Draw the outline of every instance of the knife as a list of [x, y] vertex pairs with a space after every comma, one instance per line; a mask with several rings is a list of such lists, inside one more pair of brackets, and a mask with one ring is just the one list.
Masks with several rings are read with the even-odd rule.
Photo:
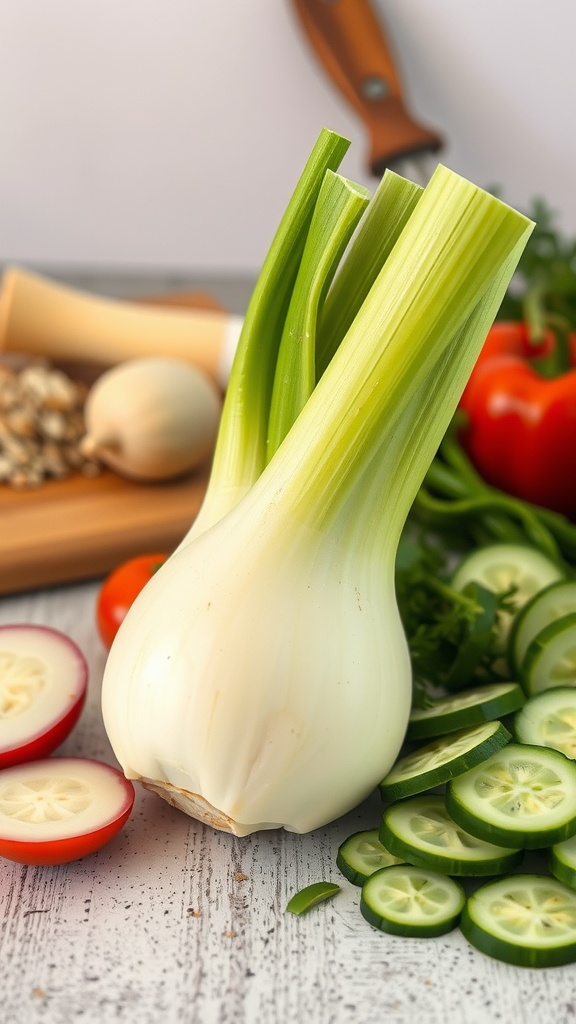
[[362, 120], [368, 132], [370, 144], [368, 163], [371, 173], [380, 177], [386, 168], [391, 168], [421, 184], [427, 183], [434, 165], [430, 166], [431, 156], [441, 148], [443, 141], [439, 134], [414, 119], [408, 111], [403, 97], [401, 84], [385, 33], [368, 0], [293, 0], [293, 4], [309, 42], [330, 78]]

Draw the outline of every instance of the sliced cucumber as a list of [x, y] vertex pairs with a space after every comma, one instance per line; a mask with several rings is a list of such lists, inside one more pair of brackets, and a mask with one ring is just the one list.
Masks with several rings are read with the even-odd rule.
[[487, 721], [498, 719], [519, 709], [523, 705], [525, 697], [521, 686], [513, 681], [484, 685], [462, 691], [457, 695], [445, 697], [436, 700], [427, 707], [412, 709], [408, 726], [407, 737], [410, 741], [445, 735], [458, 730], [471, 727]]
[[557, 751], [546, 747], [511, 743], [486, 761], [450, 782], [446, 794], [446, 807], [452, 818], [466, 830], [487, 841], [516, 848], [536, 849], [545, 847], [568, 838], [576, 833], [576, 764]]
[[395, 856], [387, 850], [380, 840], [378, 829], [358, 831], [352, 835], [341, 844], [338, 850], [336, 861], [337, 866], [346, 878], [355, 885], [363, 885], [367, 878], [377, 870], [383, 867], [403, 863], [405, 858]]
[[521, 681], [526, 693], [530, 696], [547, 689], [562, 686], [576, 686], [576, 613], [571, 613], [544, 627], [529, 644], [523, 659], [521, 674]]
[[419, 793], [442, 784], [479, 764], [501, 748], [512, 738], [501, 722], [495, 721], [453, 733], [446, 737], [442, 737], [400, 758], [379, 785], [380, 792], [383, 799], [391, 801]]
[[576, 687], [559, 687], [545, 690], [530, 698], [514, 717], [514, 734], [520, 743], [541, 745], [555, 749], [572, 759], [576, 759]]
[[507, 593], [514, 587], [513, 601], [519, 609], [536, 593], [549, 584], [564, 577], [564, 573], [556, 563], [536, 549], [524, 545], [494, 544], [476, 550], [460, 563], [452, 578], [454, 589], [461, 590], [468, 582], [475, 581], [499, 594]]
[[459, 883], [448, 877], [420, 868], [405, 864], [382, 868], [371, 875], [362, 888], [360, 908], [365, 919], [376, 928], [389, 933], [410, 937], [430, 937], [443, 934], [453, 929], [457, 924], [465, 902], [465, 892]]
[[569, 839], [553, 845], [549, 852], [549, 868], [552, 874], [559, 880], [572, 888], [576, 888], [576, 835]]
[[[499, 595], [510, 594], [510, 600], [515, 610], [515, 614], [524, 606], [533, 595], [556, 580], [563, 579], [565, 575], [558, 565], [538, 550], [527, 546], [501, 543], [488, 546], [478, 549], [461, 562], [452, 579], [452, 584], [456, 590], [461, 590], [471, 581], [477, 582]], [[498, 633], [501, 644], [505, 647], [508, 641], [508, 637], [514, 616], [508, 612], [500, 611], [498, 618]]]
[[562, 579], [550, 584], [533, 596], [518, 613], [511, 628], [509, 639], [509, 659], [515, 675], [519, 676], [526, 651], [530, 643], [543, 628], [568, 614], [576, 612], [576, 580]]
[[576, 892], [555, 879], [538, 875], [520, 874], [484, 884], [469, 897], [464, 908], [460, 923], [461, 930], [470, 943], [484, 953], [504, 962], [527, 967], [550, 967], [574, 962], [576, 958]]
[[412, 797], [394, 804], [387, 808], [384, 814], [380, 831], [380, 840], [390, 851], [413, 865], [431, 869], [445, 874], [470, 877], [501, 874], [520, 863], [523, 857], [523, 851], [502, 847], [476, 838], [456, 824], [447, 812], [443, 796], [433, 794], [425, 794]]

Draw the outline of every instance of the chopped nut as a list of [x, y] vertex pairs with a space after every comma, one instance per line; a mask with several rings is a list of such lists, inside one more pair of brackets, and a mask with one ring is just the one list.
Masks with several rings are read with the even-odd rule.
[[46, 396], [43, 402], [44, 407], [51, 410], [66, 412], [76, 409], [82, 399], [80, 392], [72, 381], [61, 371], [53, 370], [48, 375], [47, 382], [48, 388]]
[[43, 403], [49, 392], [49, 385], [48, 381], [49, 373], [45, 364], [37, 363], [26, 367], [21, 370], [18, 376], [23, 395], [29, 397], [38, 404]]
[[7, 436], [2, 439], [2, 446], [3, 452], [10, 460], [14, 467], [23, 466], [27, 465], [34, 451], [35, 446], [25, 439], [14, 437], [16, 436]]
[[36, 432], [36, 428], [34, 415], [30, 410], [24, 407], [14, 407], [6, 413], [5, 422], [12, 433], [20, 437], [34, 437]]
[[38, 418], [38, 426], [39, 432], [48, 438], [61, 441], [67, 438], [67, 428], [66, 419], [61, 412], [54, 410], [47, 410], [43, 408], [40, 412]]
[[85, 385], [77, 384], [64, 373], [44, 361], [29, 362], [15, 366], [0, 362], [0, 482], [19, 488], [36, 486], [49, 478], [59, 479], [68, 475], [73, 471], [79, 471], [88, 476], [94, 476], [101, 471], [100, 465], [93, 459], [86, 457], [80, 449], [80, 442], [85, 433], [83, 406], [87, 391]]

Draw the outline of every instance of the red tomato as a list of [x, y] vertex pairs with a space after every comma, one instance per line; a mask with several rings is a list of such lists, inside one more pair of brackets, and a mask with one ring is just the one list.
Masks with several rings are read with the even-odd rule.
[[110, 648], [122, 621], [135, 599], [154, 574], [168, 558], [166, 553], [153, 553], [135, 557], [118, 566], [105, 580], [98, 594], [96, 610], [96, 616], [99, 633], [106, 647]]
[[0, 800], [4, 809], [0, 823], [0, 856], [19, 863], [33, 865], [56, 865], [76, 860], [99, 849], [119, 832], [130, 815], [135, 797], [134, 786], [119, 770], [97, 760], [69, 757], [54, 757], [5, 769], [0, 774]]

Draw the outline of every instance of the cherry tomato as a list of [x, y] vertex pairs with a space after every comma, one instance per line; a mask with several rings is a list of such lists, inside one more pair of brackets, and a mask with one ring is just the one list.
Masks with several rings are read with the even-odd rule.
[[146, 584], [167, 559], [167, 553], [153, 553], [135, 557], [119, 565], [105, 580], [98, 594], [96, 609], [96, 616], [99, 633], [105, 646], [110, 647], [123, 620], [134, 601]]
[[77, 722], [85, 702], [89, 669], [83, 655], [77, 646], [69, 637], [49, 627], [26, 624], [0, 626], [0, 769], [48, 756], [62, 743]]
[[128, 819], [135, 799], [134, 786], [119, 770], [97, 760], [69, 757], [54, 757], [0, 770], [0, 856], [19, 863], [33, 865], [52, 865], [66, 863], [96, 851], [116, 835]]

